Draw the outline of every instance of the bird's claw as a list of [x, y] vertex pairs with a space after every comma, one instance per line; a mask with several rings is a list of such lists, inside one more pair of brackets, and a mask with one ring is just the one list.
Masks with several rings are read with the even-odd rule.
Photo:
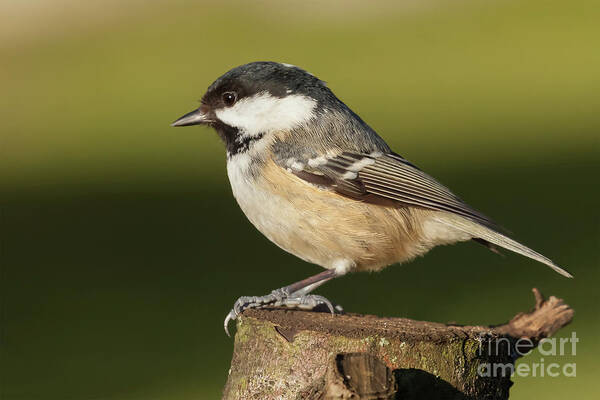
[[283, 307], [296, 308], [306, 310], [313, 310], [322, 305], [326, 306], [331, 314], [339, 313], [343, 312], [342, 307], [338, 305], [334, 306], [327, 298], [319, 295], [311, 295], [311, 294], [295, 296], [287, 291], [285, 288], [275, 290], [269, 294], [264, 296], [242, 296], [235, 302], [233, 307], [226, 317], [224, 323], [224, 327], [226, 334], [230, 337], [228, 326], [229, 322], [236, 320], [239, 315], [244, 311], [251, 308], [258, 309], [270, 307]]

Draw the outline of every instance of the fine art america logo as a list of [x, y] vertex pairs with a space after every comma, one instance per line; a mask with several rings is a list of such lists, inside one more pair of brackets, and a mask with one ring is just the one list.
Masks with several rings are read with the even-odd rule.
[[[571, 377], [576, 377], [576, 362], [563, 363], [554, 362], [555, 356], [576, 356], [576, 346], [579, 341], [576, 332], [572, 332], [571, 336], [566, 338], [546, 338], [539, 341], [537, 349], [542, 357], [538, 362], [529, 363], [521, 361], [515, 368], [515, 360], [530, 353], [536, 347], [532, 339], [524, 338], [516, 340], [502, 337], [498, 338], [480, 337], [479, 356], [485, 356], [486, 361], [497, 358], [499, 362], [487, 362], [478, 364], [477, 373], [482, 377], [506, 377], [510, 376], [529, 377], [556, 377], [560, 376]], [[546, 362], [543, 357], [552, 357], [553, 362]]]

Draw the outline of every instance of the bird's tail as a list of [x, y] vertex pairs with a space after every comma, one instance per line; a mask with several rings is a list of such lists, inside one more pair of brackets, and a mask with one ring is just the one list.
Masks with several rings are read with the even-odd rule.
[[448, 218], [438, 219], [439, 222], [449, 225], [472, 236], [473, 238], [480, 239], [491, 244], [499, 246], [535, 260], [548, 266], [558, 273], [569, 278], [574, 278], [571, 274], [564, 269], [555, 264], [553, 261], [531, 249], [512, 239], [501, 233], [472, 221], [457, 216], [454, 218]]

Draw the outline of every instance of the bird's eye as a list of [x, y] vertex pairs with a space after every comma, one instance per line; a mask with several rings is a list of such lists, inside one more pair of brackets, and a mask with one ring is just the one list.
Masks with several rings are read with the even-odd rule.
[[232, 106], [235, 102], [237, 100], [237, 96], [235, 92], [224, 92], [222, 96], [223, 101], [226, 106]]

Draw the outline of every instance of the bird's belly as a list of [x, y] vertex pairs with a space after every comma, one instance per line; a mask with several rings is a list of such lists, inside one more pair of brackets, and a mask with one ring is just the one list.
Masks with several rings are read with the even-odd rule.
[[418, 209], [383, 207], [350, 199], [309, 184], [274, 164], [265, 166], [261, 174], [250, 175], [237, 164], [228, 162], [228, 173], [233, 193], [239, 205], [252, 224], [269, 239], [285, 250], [304, 260], [332, 269], [339, 260], [351, 260], [358, 269], [369, 270], [378, 269], [393, 263], [405, 261], [425, 252], [431, 247], [423, 240]]

